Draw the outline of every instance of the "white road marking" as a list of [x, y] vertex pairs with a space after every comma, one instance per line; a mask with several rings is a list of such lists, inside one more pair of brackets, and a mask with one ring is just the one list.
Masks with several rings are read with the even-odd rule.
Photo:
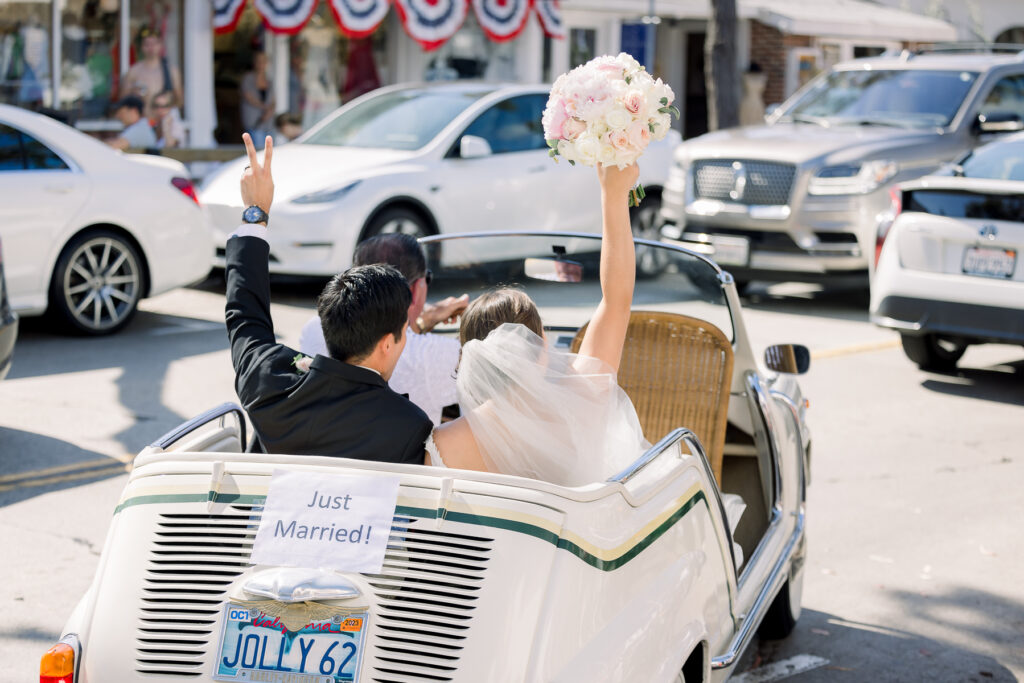
[[802, 654], [787, 659], [772, 663], [750, 670], [732, 678], [733, 683], [767, 683], [782, 680], [801, 673], [827, 665], [829, 660], [812, 655]]
[[205, 332], [217, 329], [221, 330], [226, 329], [222, 323], [216, 323], [208, 321], [188, 321], [190, 322], [177, 323], [153, 329], [148, 332], [149, 335], [156, 336], [162, 336], [185, 333], [198, 332]]

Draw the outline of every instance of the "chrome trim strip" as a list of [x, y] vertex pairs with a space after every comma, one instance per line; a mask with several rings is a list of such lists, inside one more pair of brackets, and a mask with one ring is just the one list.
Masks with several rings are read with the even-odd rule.
[[221, 418], [231, 413], [236, 414], [239, 424], [242, 449], [246, 449], [247, 435], [244, 411], [236, 404], [229, 401], [206, 411], [171, 430], [152, 443], [149, 447], [164, 450], [183, 437], [215, 419]]
[[801, 502], [806, 501], [806, 483], [807, 479], [806, 464], [806, 447], [803, 440], [802, 427], [802, 422], [799, 415], [799, 408], [790, 396], [778, 390], [773, 389], [769, 391], [769, 395], [774, 398], [783, 402], [790, 410], [794, 424], [797, 443], [801, 457], [800, 476], [800, 480]]
[[724, 669], [733, 666], [749, 643], [756, 625], [760, 625], [762, 618], [781, 587], [780, 577], [792, 558], [793, 551], [803, 535], [805, 522], [804, 506], [800, 505], [795, 528], [783, 552], [746, 617], [740, 630], [733, 638], [727, 651], [721, 655], [712, 658], [711, 663], [712, 670]]
[[888, 328], [899, 330], [916, 331], [920, 331], [923, 327], [920, 322], [914, 322], [899, 320], [888, 317], [875, 315], [870, 315], [870, 322], [878, 326]]

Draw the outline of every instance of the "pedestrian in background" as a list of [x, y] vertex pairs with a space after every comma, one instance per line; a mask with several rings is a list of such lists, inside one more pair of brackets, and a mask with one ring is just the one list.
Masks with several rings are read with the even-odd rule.
[[148, 117], [153, 117], [152, 102], [158, 93], [168, 90], [172, 92], [176, 104], [183, 101], [183, 92], [181, 76], [177, 68], [170, 64], [164, 53], [164, 46], [160, 35], [148, 27], [143, 27], [138, 34], [143, 58], [130, 67], [123, 80], [120, 91], [122, 98], [132, 94], [144, 99], [144, 114]]
[[173, 91], [163, 91], [153, 98], [153, 117], [150, 121], [157, 139], [156, 148], [174, 148], [183, 146], [185, 142], [185, 128], [179, 111], [175, 104]]
[[143, 115], [144, 103], [140, 96], [130, 95], [121, 99], [115, 106], [114, 116], [123, 124], [124, 128], [117, 138], [108, 142], [109, 145], [117, 149], [123, 150], [131, 148], [140, 149], [148, 149], [156, 147], [157, 140], [149, 120]]
[[293, 140], [303, 133], [301, 117], [297, 114], [289, 112], [279, 114], [275, 118], [275, 124], [272, 136], [276, 144], [282, 144]]
[[240, 112], [243, 129], [248, 133], [259, 148], [266, 136], [271, 133], [276, 106], [271, 79], [268, 75], [268, 56], [262, 52], [255, 52], [252, 57], [252, 68], [242, 76], [240, 84]]

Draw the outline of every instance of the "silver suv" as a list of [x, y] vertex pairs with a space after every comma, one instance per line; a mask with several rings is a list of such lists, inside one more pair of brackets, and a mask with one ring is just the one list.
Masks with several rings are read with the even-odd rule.
[[874, 264], [878, 224], [895, 200], [889, 189], [898, 182], [918, 177], [1001, 133], [1024, 129], [1024, 50], [1001, 54], [1005, 47], [987, 47], [985, 52], [939, 51], [858, 60], [838, 65], [805, 85], [768, 118], [766, 124], [718, 131], [684, 142], [675, 152], [675, 162], [662, 196], [662, 236], [708, 254], [731, 272], [741, 286], [753, 279], [815, 281], [841, 274], [866, 274]]

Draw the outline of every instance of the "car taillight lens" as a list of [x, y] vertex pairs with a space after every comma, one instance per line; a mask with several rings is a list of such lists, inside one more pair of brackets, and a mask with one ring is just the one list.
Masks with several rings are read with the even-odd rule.
[[62, 642], [52, 647], [42, 656], [40, 664], [40, 683], [73, 683], [74, 673], [75, 651], [69, 644]]
[[877, 227], [874, 261], [874, 265], [877, 266], [884, 243], [895, 220], [902, 210], [902, 193], [898, 187], [892, 187], [889, 192], [891, 201], [890, 208], [880, 214], [877, 218], [878, 228]]
[[192, 182], [188, 179], [180, 177], [175, 177], [171, 179], [171, 183], [179, 190], [198, 205], [199, 205], [199, 200]]

